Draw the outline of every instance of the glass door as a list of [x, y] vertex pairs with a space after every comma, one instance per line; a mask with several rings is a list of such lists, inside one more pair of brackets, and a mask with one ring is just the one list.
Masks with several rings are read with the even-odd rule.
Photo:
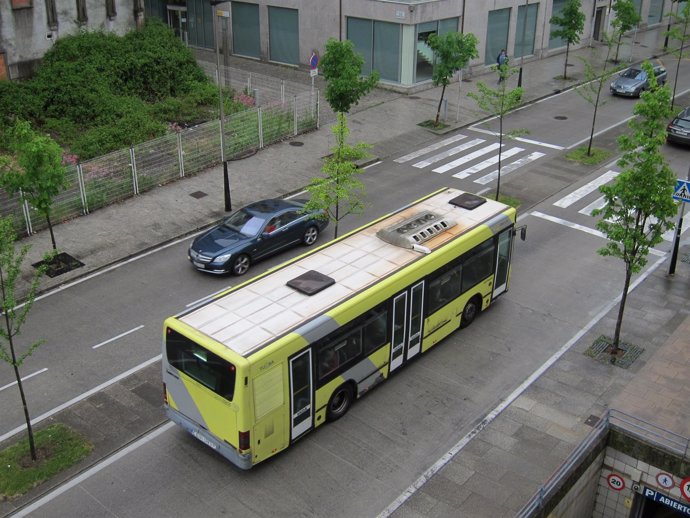
[[500, 233], [498, 237], [498, 244], [496, 269], [494, 279], [494, 286], [493, 295], [494, 297], [506, 291], [508, 279], [512, 240], [513, 230], [512, 228], [508, 228]]
[[307, 350], [290, 360], [290, 383], [291, 405], [291, 440], [295, 439], [307, 431], [312, 427], [313, 402], [312, 401], [312, 387], [311, 350]]
[[390, 370], [391, 372], [419, 353], [421, 349], [423, 326], [423, 308], [424, 282], [422, 281], [395, 297], [393, 301], [393, 325], [392, 329]]

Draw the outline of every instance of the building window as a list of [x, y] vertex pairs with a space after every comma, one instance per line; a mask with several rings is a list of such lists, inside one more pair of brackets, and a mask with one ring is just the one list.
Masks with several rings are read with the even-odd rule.
[[649, 7], [647, 22], [649, 25], [659, 23], [662, 21], [663, 14], [664, 0], [651, 0]]
[[232, 13], [231, 19], [232, 23], [232, 31], [233, 53], [238, 55], [256, 58], [260, 57], [259, 5], [233, 1], [231, 5]]
[[536, 28], [538, 9], [539, 4], [531, 4], [527, 6], [522, 5], [518, 7], [518, 12], [514, 56], [519, 57], [531, 55], [534, 53], [534, 43]]
[[113, 20], [116, 16], [116, 7], [115, 0], [106, 0], [106, 12], [107, 18]]
[[488, 18], [487, 39], [485, 53], [485, 64], [490, 65], [496, 63], [496, 59], [502, 49], [507, 49], [511, 8], [505, 8], [488, 12]]
[[56, 0], [45, 0], [46, 11], [47, 25], [50, 29], [54, 30], [57, 29], [58, 24], [58, 20], [56, 8]]
[[347, 38], [353, 42], [356, 51], [363, 55], [364, 61], [362, 73], [366, 75], [370, 74], [372, 70], [377, 70], [382, 80], [400, 83], [401, 37], [401, 29], [399, 24], [354, 18], [347, 18]]
[[[553, 25], [555, 24], [550, 24], [550, 35], [548, 48], [551, 49], [562, 47], [566, 45], [566, 42], [564, 38], [556, 37], [551, 36], [554, 30], [556, 30], [560, 27]], [[552, 11], [552, 16], [560, 16], [566, 4], [566, 0], [553, 0]]]
[[434, 56], [428, 44], [429, 37], [433, 34], [437, 34], [441, 35], [452, 32], [457, 32], [458, 26], [458, 18], [451, 18], [438, 21], [428, 22], [416, 25], [417, 38], [416, 36], [415, 61], [415, 82], [421, 82], [432, 78], [434, 62]]
[[11, 5], [12, 9], [19, 9], [28, 8], [32, 7], [32, 0], [11, 0]]
[[272, 7], [268, 6], [269, 32], [269, 58], [271, 61], [296, 65], [299, 65], [299, 21], [298, 10], [279, 7]]
[[86, 0], [76, 0], [77, 14], [77, 22], [82, 23], [86, 23], [88, 20], [86, 5]]

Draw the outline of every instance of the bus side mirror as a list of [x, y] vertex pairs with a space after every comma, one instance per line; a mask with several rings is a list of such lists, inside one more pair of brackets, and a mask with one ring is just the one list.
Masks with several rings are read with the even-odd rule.
[[520, 239], [525, 242], [526, 238], [527, 227], [528, 226], [525, 225], [518, 227], [517, 226], [514, 230], [513, 235], [516, 235], [518, 230], [520, 231]]

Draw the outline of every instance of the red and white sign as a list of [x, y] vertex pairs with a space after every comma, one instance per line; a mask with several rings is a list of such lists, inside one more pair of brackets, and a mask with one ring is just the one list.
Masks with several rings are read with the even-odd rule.
[[607, 481], [610, 488], [616, 491], [620, 491], [625, 488], [625, 484], [624, 480], [620, 475], [612, 473], [607, 477]]
[[682, 495], [686, 500], [690, 501], [690, 476], [683, 479], [680, 484], [680, 490]]
[[675, 486], [674, 480], [672, 475], [664, 472], [660, 472], [656, 477], [657, 484], [661, 487], [665, 489], [671, 489]]

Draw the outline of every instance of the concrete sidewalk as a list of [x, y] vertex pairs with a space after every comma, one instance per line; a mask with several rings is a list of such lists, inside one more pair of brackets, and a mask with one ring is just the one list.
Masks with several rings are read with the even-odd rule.
[[[590, 429], [584, 422], [590, 415], [600, 415], [618, 394], [618, 406], [635, 397], [635, 392], [626, 393], [628, 384], [645, 373], [642, 367], [629, 371], [593, 362], [582, 354], [596, 336], [610, 332], [615, 307], [602, 320], [586, 331], [538, 381], [522, 394], [456, 456], [399, 507], [390, 510], [396, 516], [422, 517], [441, 516], [511, 516], [521, 507]], [[58, 247], [85, 263], [85, 267], [42, 283], [43, 290], [52, 289], [214, 223], [224, 215], [220, 167], [56, 226], [55, 231]], [[53, 416], [50, 421], [64, 422], [87, 437], [95, 446], [93, 454], [69, 471], [11, 502], [0, 502], [0, 515], [9, 514], [128, 444], [166, 420], [161, 410], [160, 365], [156, 362]], [[302, 189], [320, 169], [323, 157], [334, 142], [327, 123], [320, 130], [295, 138], [305, 144], [298, 148], [286, 142], [269, 147], [250, 157], [230, 164], [233, 207], [263, 198], [281, 196]], [[366, 98], [350, 115], [351, 141], [372, 142], [374, 155], [383, 160], [439, 138], [416, 124], [434, 117], [441, 88], [432, 88], [410, 96], [379, 90]], [[666, 347], [677, 347], [673, 354], [687, 371], [690, 348], [664, 344], [690, 313], [686, 291], [690, 271], [682, 267], [671, 282], [661, 266], [635, 291], [630, 312], [626, 316], [626, 339], [646, 346], [645, 360]], [[569, 88], [584, 78], [579, 57], [600, 59], [603, 50], [595, 45], [571, 52], [569, 73], [576, 81], [555, 80], [563, 71], [564, 54], [525, 63], [523, 83], [527, 103]], [[524, 200], [524, 211], [590, 171], [586, 167], [568, 163], [559, 155], [527, 173], [519, 188], [506, 181], [504, 193]], [[468, 125], [485, 117], [465, 94], [476, 89], [476, 80], [495, 81], [492, 74], [449, 86], [448, 120], [454, 128]], [[638, 34], [633, 56], [635, 61], [656, 56], [663, 42], [663, 28]], [[51, 245], [47, 231], [22, 240], [32, 248], [22, 276], [29, 279], [31, 267]], [[307, 72], [242, 60], [241, 64], [277, 76], [309, 82]], [[563, 173], [561, 182], [540, 181], [541, 172], [551, 169]], [[681, 375], [674, 382], [689, 388], [690, 377]], [[208, 194], [200, 200], [189, 195], [199, 190]], [[647, 368], [659, 383], [659, 369]], [[689, 411], [686, 398], [684, 416]]]

